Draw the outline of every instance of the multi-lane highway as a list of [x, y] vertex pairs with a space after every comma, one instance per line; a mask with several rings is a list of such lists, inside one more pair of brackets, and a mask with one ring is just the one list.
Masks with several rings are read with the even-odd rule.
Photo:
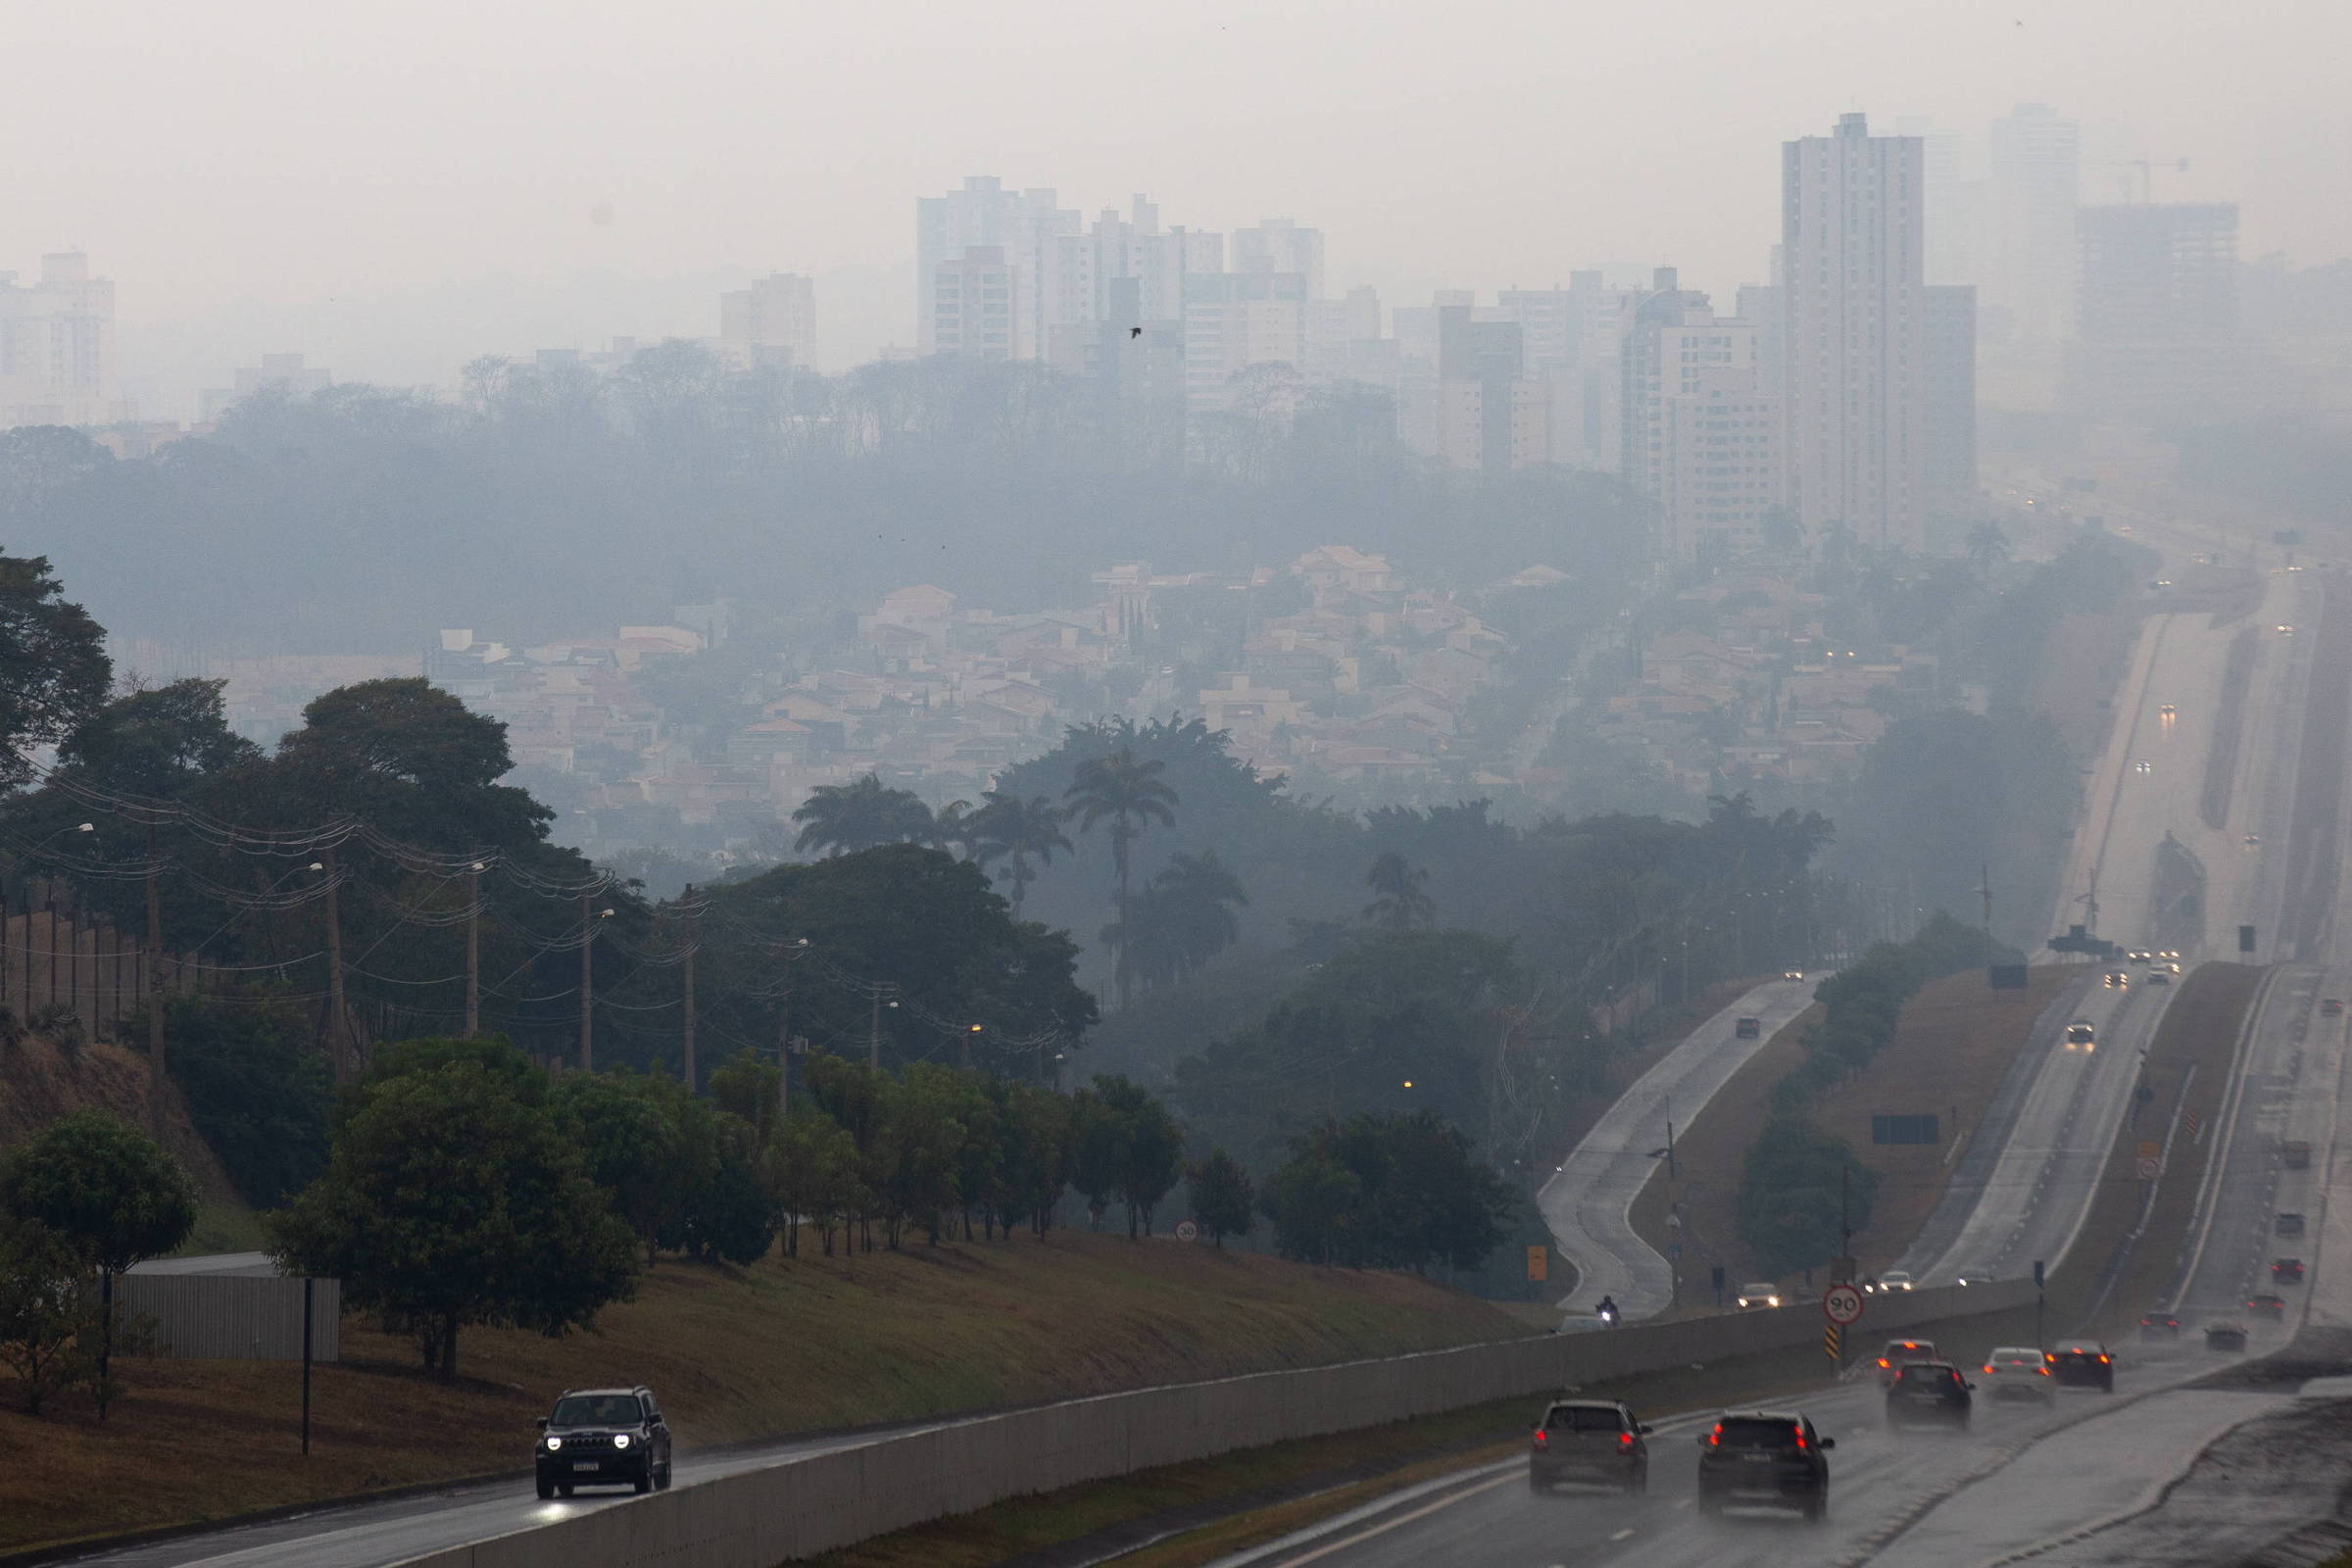
[[[1827, 971], [1796, 981], [1781, 981], [1755, 988], [1707, 1020], [1648, 1070], [1612, 1104], [1539, 1193], [1539, 1208], [1560, 1250], [1577, 1271], [1575, 1299], [1586, 1307], [1610, 1297], [1630, 1320], [1667, 1311], [1676, 1292], [1669, 1261], [1636, 1234], [1629, 1215], [1635, 1200], [1655, 1172], [1675, 1127], [1684, 1127], [1756, 1051], [1811, 1002], [1813, 987]], [[1758, 1019], [1757, 1036], [1740, 1039], [1735, 1025], [1742, 1015]]]

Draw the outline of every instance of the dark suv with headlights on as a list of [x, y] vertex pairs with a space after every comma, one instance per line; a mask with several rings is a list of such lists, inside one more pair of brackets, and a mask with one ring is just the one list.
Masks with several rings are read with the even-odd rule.
[[1646, 1492], [1648, 1463], [1646, 1439], [1652, 1428], [1640, 1423], [1628, 1406], [1614, 1401], [1571, 1399], [1553, 1402], [1533, 1436], [1530, 1455], [1529, 1481], [1532, 1492], [1544, 1493], [1559, 1483], [1582, 1483], [1613, 1487], [1637, 1495]]
[[650, 1388], [568, 1389], [557, 1401], [551, 1414], [538, 1422], [541, 1432], [534, 1456], [538, 1496], [571, 1495], [576, 1486], [631, 1485], [638, 1494], [669, 1487], [672, 1473], [671, 1436]]
[[1886, 1421], [1890, 1431], [1918, 1425], [1945, 1425], [1966, 1432], [1973, 1412], [1973, 1385], [1950, 1362], [1913, 1361], [1898, 1365], [1886, 1393]]
[[1792, 1411], [1727, 1411], [1697, 1440], [1700, 1449], [1697, 1483], [1698, 1510], [1712, 1516], [1733, 1505], [1794, 1506], [1808, 1522], [1819, 1523], [1828, 1517], [1829, 1470], [1825, 1453], [1834, 1446], [1834, 1440], [1819, 1436], [1808, 1418]]

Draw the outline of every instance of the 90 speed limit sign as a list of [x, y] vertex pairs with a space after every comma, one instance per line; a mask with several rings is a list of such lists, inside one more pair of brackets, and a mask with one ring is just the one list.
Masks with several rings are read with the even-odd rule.
[[1864, 1313], [1864, 1298], [1862, 1293], [1849, 1283], [1831, 1286], [1823, 1295], [1822, 1307], [1826, 1318], [1835, 1325], [1847, 1326], [1857, 1322]]

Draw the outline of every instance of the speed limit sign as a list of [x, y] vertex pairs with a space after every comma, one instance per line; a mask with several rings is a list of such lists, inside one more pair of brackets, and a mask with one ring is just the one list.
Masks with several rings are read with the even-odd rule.
[[1851, 1285], [1840, 1284], [1830, 1287], [1822, 1296], [1822, 1305], [1825, 1316], [1831, 1323], [1843, 1327], [1857, 1322], [1863, 1314], [1864, 1298], [1860, 1291]]
[[1193, 1220], [1188, 1218], [1178, 1222], [1175, 1228], [1175, 1238], [1181, 1242], [1188, 1243], [1196, 1241], [1200, 1233], [1200, 1226]]

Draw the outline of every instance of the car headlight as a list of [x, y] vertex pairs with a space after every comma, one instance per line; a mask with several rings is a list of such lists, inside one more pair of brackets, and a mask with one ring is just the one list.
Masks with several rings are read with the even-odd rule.
[[612, 1441], [615, 1449], [624, 1449], [631, 1446], [631, 1437], [627, 1434], [616, 1434]]
[[562, 1449], [564, 1440], [560, 1437], [550, 1436], [544, 1439], [546, 1448], [552, 1452]]

